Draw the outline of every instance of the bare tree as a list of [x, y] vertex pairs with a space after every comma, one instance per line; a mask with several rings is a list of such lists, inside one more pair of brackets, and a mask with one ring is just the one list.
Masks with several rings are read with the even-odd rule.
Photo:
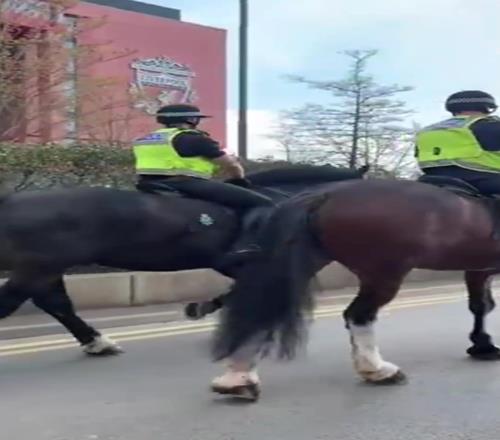
[[[31, 137], [45, 142], [60, 138], [71, 123], [77, 127], [71, 137], [79, 137], [77, 119], [84, 119], [85, 114], [95, 114], [110, 104], [96, 101], [95, 96], [112, 96], [117, 94], [119, 78], [100, 77], [92, 70], [99, 65], [130, 55], [131, 51], [126, 50], [114, 51], [109, 42], [88, 40], [87, 35], [105, 24], [105, 20], [100, 18], [75, 17], [70, 13], [79, 0], [0, 0], [0, 140], [22, 142]], [[24, 26], [18, 22], [19, 16], [30, 17], [33, 21], [32, 26]]]
[[355, 167], [361, 163], [395, 171], [407, 164], [413, 150], [409, 136], [414, 131], [409, 127], [403, 125], [403, 121], [413, 112], [406, 107], [405, 102], [395, 98], [399, 94], [413, 90], [412, 87], [396, 85], [380, 85], [366, 72], [368, 60], [376, 55], [378, 51], [362, 51], [358, 50], [342, 52], [352, 60], [349, 72], [344, 79], [322, 81], [309, 79], [302, 76], [287, 76], [291, 82], [307, 85], [311, 88], [328, 92], [336, 99], [329, 105], [307, 104], [302, 107], [282, 112], [279, 125], [273, 137], [282, 145], [287, 144], [287, 156], [298, 161], [327, 162], [341, 166]]

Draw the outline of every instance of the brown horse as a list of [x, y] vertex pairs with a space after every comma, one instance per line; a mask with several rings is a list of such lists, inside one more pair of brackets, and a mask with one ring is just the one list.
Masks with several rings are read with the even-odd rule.
[[351, 339], [354, 367], [362, 378], [373, 383], [397, 383], [406, 378], [398, 366], [383, 359], [375, 342], [374, 325], [379, 309], [394, 299], [406, 275], [414, 268], [437, 270], [463, 270], [469, 295], [469, 308], [475, 318], [470, 338], [473, 344], [466, 352], [475, 359], [500, 359], [500, 352], [485, 329], [485, 317], [495, 306], [489, 282], [493, 274], [500, 273], [500, 241], [496, 236], [496, 223], [492, 214], [495, 201], [471, 192], [466, 195], [420, 182], [383, 180], [353, 180], [339, 183], [313, 195], [287, 202], [274, 214], [261, 241], [269, 246], [266, 259], [248, 264], [239, 277], [226, 301], [221, 323], [215, 338], [214, 355], [217, 360], [229, 359], [229, 370], [212, 383], [213, 390], [220, 393], [240, 395], [256, 399], [259, 391], [259, 380], [255, 368], [256, 356], [266, 347], [278, 346], [280, 356], [292, 357], [307, 328], [305, 319], [314, 306], [309, 284], [316, 272], [330, 262], [337, 261], [357, 275], [360, 285], [358, 294], [343, 313]]

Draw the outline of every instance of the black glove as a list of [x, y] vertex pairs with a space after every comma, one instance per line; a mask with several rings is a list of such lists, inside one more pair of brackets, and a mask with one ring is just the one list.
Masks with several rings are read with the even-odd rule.
[[232, 178], [234, 179], [230, 179], [226, 180], [226, 184], [227, 183], [245, 188], [249, 188], [253, 186], [252, 185], [250, 181], [248, 179], [244, 178]]

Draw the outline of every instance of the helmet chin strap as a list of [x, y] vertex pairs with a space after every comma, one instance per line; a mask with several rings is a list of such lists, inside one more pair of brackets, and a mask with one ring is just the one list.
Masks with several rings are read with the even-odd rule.
[[189, 126], [191, 128], [196, 128], [198, 124], [198, 122], [194, 122], [187, 119], [185, 119], [183, 120], [169, 123], [168, 126], [171, 127], [178, 127], [184, 125], [184, 124]]
[[199, 125], [200, 121], [200, 119], [198, 118], [187, 118], [185, 121], [187, 124], [191, 126], [191, 128], [195, 128]]

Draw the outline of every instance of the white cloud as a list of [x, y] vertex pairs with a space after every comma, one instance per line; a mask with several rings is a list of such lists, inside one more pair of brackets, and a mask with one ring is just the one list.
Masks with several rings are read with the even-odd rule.
[[[462, 89], [483, 89], [495, 95], [500, 95], [500, 85], [495, 74], [500, 68], [500, 54], [496, 43], [500, 40], [500, 28], [497, 24], [500, 8], [499, 0], [422, 0], [412, 1], [396, 0], [271, 0], [250, 0], [250, 67], [249, 100], [254, 110], [250, 110], [250, 151], [254, 155], [273, 150], [271, 141], [261, 137], [262, 132], [268, 131], [271, 110], [292, 108], [308, 101], [319, 102], [325, 99], [321, 93], [307, 88], [287, 83], [279, 77], [284, 74], [296, 73], [319, 79], [340, 78], [346, 73], [348, 60], [336, 53], [341, 50], [379, 48], [381, 53], [370, 62], [370, 71], [380, 83], [397, 83], [415, 86], [417, 90], [404, 96], [410, 107], [416, 110], [415, 120], [424, 124], [446, 116], [442, 104], [449, 94]], [[237, 82], [238, 1], [233, 0], [203, 1], [199, 0], [155, 0], [170, 6], [180, 7], [186, 20], [228, 29], [228, 86], [230, 107], [236, 104]], [[229, 118], [229, 146], [236, 151], [236, 115], [232, 111]]]
[[[274, 141], [267, 137], [273, 132], [278, 116], [276, 112], [265, 110], [249, 109], [247, 118], [248, 124], [248, 157], [255, 158], [272, 155], [281, 158], [282, 154]], [[232, 153], [237, 154], [238, 148], [238, 112], [235, 110], [228, 110], [227, 115], [227, 148]]]

